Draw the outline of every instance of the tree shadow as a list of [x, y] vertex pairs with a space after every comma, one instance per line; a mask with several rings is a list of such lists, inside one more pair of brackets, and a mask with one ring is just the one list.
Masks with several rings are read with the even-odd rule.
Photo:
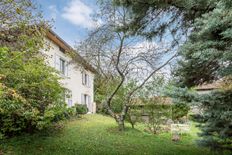
[[117, 126], [113, 126], [108, 128], [105, 130], [109, 133], [114, 134], [120, 134], [121, 135], [129, 133], [137, 134], [140, 133], [141, 135], [142, 131], [141, 130], [134, 128], [129, 127], [125, 127], [124, 131], [119, 131], [119, 128]]

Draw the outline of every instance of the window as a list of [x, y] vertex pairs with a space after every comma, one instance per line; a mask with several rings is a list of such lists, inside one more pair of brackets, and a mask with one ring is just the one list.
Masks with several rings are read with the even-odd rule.
[[60, 72], [65, 75], [65, 61], [64, 60], [60, 58]]
[[85, 73], [82, 73], [82, 84], [87, 86], [90, 87], [90, 84], [89, 75]]
[[55, 56], [54, 63], [54, 67], [59, 71], [60, 71], [61, 74], [67, 76], [68, 76], [68, 66], [69, 68], [67, 61], [62, 57], [56, 54], [55, 54], [54, 58]]
[[81, 104], [86, 105], [89, 111], [90, 111], [92, 106], [91, 101], [91, 97], [89, 95], [85, 94], [81, 94]]
[[59, 50], [64, 53], [65, 53], [65, 49], [64, 49], [61, 47], [59, 47]]
[[82, 104], [88, 105], [88, 95], [84, 94], [83, 93]]
[[65, 90], [65, 101], [68, 105], [68, 107], [69, 107], [73, 106], [72, 99], [72, 91], [70, 90]]

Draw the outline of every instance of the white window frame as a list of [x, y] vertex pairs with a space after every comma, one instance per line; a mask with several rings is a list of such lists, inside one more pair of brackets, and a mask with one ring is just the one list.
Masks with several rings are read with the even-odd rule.
[[89, 112], [92, 112], [92, 108], [93, 104], [92, 106], [91, 96], [87, 94], [81, 94], [81, 104], [82, 104], [87, 106]]
[[65, 102], [67, 103], [68, 107], [69, 107], [73, 106], [72, 93], [72, 91], [68, 89], [66, 90], [65, 91]]
[[59, 61], [60, 67], [59, 71], [64, 75], [66, 74], [66, 61], [62, 58], [60, 56]]
[[90, 87], [90, 77], [86, 72], [82, 72], [82, 84], [88, 87]]
[[[65, 58], [62, 57], [56, 54], [55, 53], [55, 57], [54, 64], [55, 66], [54, 67], [59, 71], [62, 76], [68, 76], [68, 66], [69, 68], [68, 63]], [[62, 62], [64, 62], [64, 67], [63, 65], [64, 69], [65, 70], [62, 70]]]

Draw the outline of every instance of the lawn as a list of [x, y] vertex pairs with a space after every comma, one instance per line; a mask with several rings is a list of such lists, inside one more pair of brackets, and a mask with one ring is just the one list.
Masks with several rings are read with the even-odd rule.
[[136, 129], [131, 129], [128, 123], [125, 132], [121, 133], [116, 130], [116, 124], [112, 118], [100, 115], [86, 115], [79, 119], [75, 119], [65, 123], [65, 127], [62, 131], [54, 133], [44, 133], [29, 135], [25, 135], [1, 141], [0, 146], [0, 150], [3, 150], [4, 154], [35, 155], [60, 155], [73, 154], [77, 155], [81, 154], [86, 155], [103, 155], [120, 154], [131, 155], [129, 154], [138, 155], [186, 155], [200, 155], [202, 154], [207, 155], [216, 154], [205, 148], [200, 147], [195, 144], [197, 130], [193, 127], [190, 134], [182, 136], [181, 141], [177, 142], [171, 141], [171, 135], [167, 133], [165, 134], [155, 135], [149, 134], [143, 131], [143, 125], [136, 126]]

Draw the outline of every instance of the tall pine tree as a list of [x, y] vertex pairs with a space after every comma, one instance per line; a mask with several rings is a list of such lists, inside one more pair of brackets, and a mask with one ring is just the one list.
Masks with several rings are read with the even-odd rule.
[[165, 33], [173, 36], [173, 42], [179, 42], [181, 37], [186, 33], [186, 39], [183, 45], [178, 50], [181, 58], [178, 63], [175, 73], [177, 81], [177, 85], [181, 87], [192, 87], [200, 84], [213, 82], [219, 79], [223, 79], [224, 83], [219, 89], [209, 94], [200, 96], [197, 99], [201, 104], [204, 109], [203, 117], [204, 122], [201, 126], [204, 145], [205, 144], [214, 148], [224, 148], [232, 150], [232, 77], [232, 0], [142, 0], [114, 0], [115, 5], [124, 6], [131, 10], [132, 18], [127, 27], [123, 27], [122, 29], [133, 32], [133, 34], [142, 35], [151, 38], [162, 38]]

